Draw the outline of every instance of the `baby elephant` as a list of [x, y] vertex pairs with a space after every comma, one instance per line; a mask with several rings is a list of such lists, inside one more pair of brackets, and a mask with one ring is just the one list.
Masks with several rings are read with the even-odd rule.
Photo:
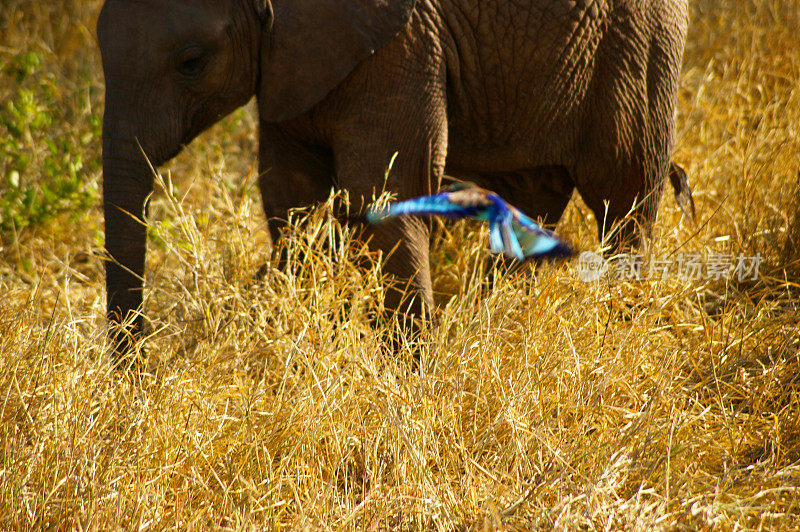
[[[260, 188], [270, 231], [276, 238], [289, 210], [326, 199], [332, 187], [348, 190], [351, 198], [367, 199], [384, 187], [384, 173], [394, 153], [398, 154], [385, 186], [401, 199], [437, 192], [443, 173], [492, 189], [531, 216], [553, 222], [559, 218], [575, 188], [601, 222], [600, 232], [622, 221], [617, 240], [634, 239], [653, 223], [663, 184], [670, 171], [676, 92], [687, 27], [687, 0], [105, 0], [97, 26], [106, 84], [103, 136], [103, 187], [106, 247], [111, 259], [106, 266], [108, 317], [118, 323], [141, 307], [146, 234], [140, 219], [154, 181], [147, 159], [157, 167], [172, 157], [195, 136], [255, 95], [258, 99]], [[371, 245], [387, 253], [384, 269], [415, 290], [416, 297], [404, 298], [400, 291], [390, 290], [385, 305], [422, 316], [432, 305], [427, 223], [406, 217], [364, 229]], [[142, 326], [140, 315], [127, 330], [113, 327], [117, 353], [126, 353]]]

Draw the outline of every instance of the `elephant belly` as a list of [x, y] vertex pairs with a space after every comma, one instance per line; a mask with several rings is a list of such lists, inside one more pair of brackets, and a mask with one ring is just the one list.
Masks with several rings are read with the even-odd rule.
[[570, 164], [584, 121], [580, 118], [583, 113], [594, 64], [593, 58], [601, 38], [601, 28], [608, 11], [604, 0], [530, 0], [511, 2], [504, 0], [441, 0], [442, 37], [447, 73], [448, 129], [448, 167], [478, 171], [506, 171], [552, 164]]

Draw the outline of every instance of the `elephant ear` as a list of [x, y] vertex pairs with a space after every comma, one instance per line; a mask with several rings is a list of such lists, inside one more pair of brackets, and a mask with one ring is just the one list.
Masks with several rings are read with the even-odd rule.
[[[258, 95], [260, 118], [268, 122], [278, 122], [292, 118], [308, 110], [320, 101], [350, 73], [356, 66], [399, 33], [408, 23], [416, 0], [272, 0], [272, 22], [264, 25], [261, 54], [261, 77]], [[271, 12], [268, 6], [264, 12]]]

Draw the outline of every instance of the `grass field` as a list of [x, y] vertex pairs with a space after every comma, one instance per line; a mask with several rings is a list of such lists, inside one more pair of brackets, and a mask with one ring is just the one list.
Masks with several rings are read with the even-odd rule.
[[[676, 160], [688, 171], [697, 202], [698, 222], [685, 221], [670, 193], [664, 195], [654, 238], [653, 256], [671, 261], [697, 254], [705, 263], [727, 256], [761, 257], [757, 276], [722, 278], [581, 281], [578, 260], [483, 282], [486, 235], [468, 224], [444, 228], [432, 254], [441, 325], [420, 343], [421, 370], [410, 371], [410, 351], [394, 355], [386, 345], [388, 325], [372, 325], [382, 299], [381, 272], [355, 266], [366, 250], [356, 243], [325, 245], [340, 229], [323, 209], [298, 215], [287, 240], [295, 268], [254, 283], [253, 274], [271, 255], [252, 173], [255, 156], [253, 109], [239, 110], [196, 141], [166, 169], [152, 204], [146, 300], [150, 329], [146, 374], [139, 380], [110, 370], [105, 332], [99, 159], [103, 80], [92, 32], [100, 1], [41, 2], [8, 0], [0, 8], [0, 509], [1, 529], [299, 528], [304, 529], [800, 529], [800, 6], [796, 0], [694, 0], [680, 95]], [[597, 250], [593, 218], [577, 197], [557, 228], [582, 250]]]

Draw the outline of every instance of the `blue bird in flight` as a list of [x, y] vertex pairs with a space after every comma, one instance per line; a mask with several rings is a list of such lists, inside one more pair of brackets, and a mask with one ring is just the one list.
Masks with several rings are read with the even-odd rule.
[[521, 261], [534, 257], [568, 257], [574, 254], [573, 249], [561, 238], [540, 226], [514, 206], [508, 203], [495, 193], [467, 182], [457, 182], [456, 184], [443, 188], [441, 192], [391, 204], [383, 209], [372, 209], [366, 213], [367, 222], [378, 224], [398, 216], [415, 215], [419, 216], [436, 215], [454, 219], [472, 218], [489, 223], [490, 233], [490, 250]]

